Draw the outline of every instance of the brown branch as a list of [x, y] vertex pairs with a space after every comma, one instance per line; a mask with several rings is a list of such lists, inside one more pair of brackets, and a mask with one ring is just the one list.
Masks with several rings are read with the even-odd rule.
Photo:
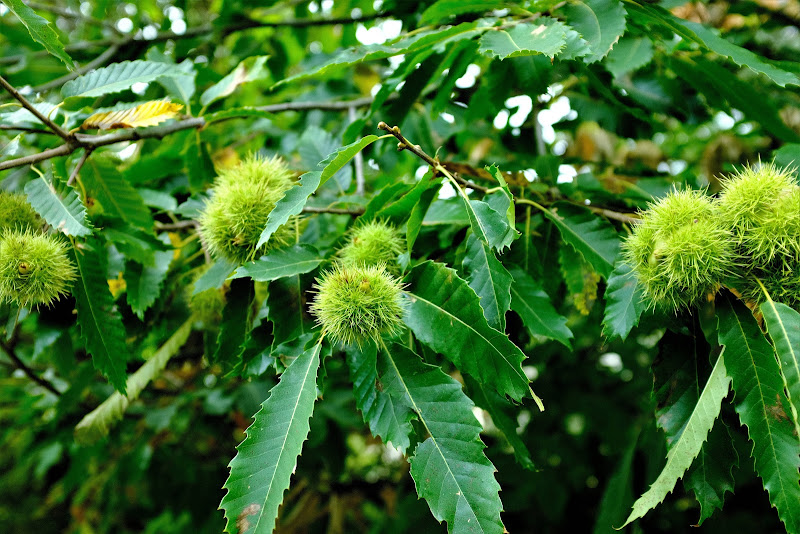
[[625, 223], [632, 224], [636, 223], [641, 219], [637, 214], [628, 214], [617, 212], [603, 208], [592, 206], [586, 206], [591, 211], [599, 215]]
[[0, 75], [0, 85], [26, 109], [32, 113], [36, 117], [46, 126], [49, 128], [60, 137], [69, 143], [72, 141], [72, 136], [40, 112], [23, 96], [11, 85], [2, 77]]
[[193, 220], [185, 220], [172, 223], [160, 223], [156, 222], [156, 229], [159, 231], [172, 231], [193, 228], [197, 226], [197, 222]]
[[21, 166], [28, 165], [54, 158], [56, 157], [70, 155], [75, 149], [75, 145], [67, 143], [54, 148], [48, 149], [42, 152], [37, 153], [19, 158], [10, 160], [4, 162], [0, 162], [0, 171]]
[[22, 370], [25, 375], [31, 380], [52, 393], [57, 396], [61, 396], [61, 392], [49, 381], [35, 374], [17, 355], [11, 347], [4, 343], [0, 343], [0, 347], [12, 361], [18, 369]]
[[81, 158], [78, 162], [76, 166], [70, 176], [67, 182], [67, 186], [72, 185], [77, 178], [80, 171], [83, 166], [91, 154], [92, 149], [85, 149]]

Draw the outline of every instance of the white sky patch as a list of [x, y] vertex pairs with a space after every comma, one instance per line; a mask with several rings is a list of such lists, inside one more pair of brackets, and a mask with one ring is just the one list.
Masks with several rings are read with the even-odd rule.
[[516, 109], [513, 115], [510, 116], [508, 122], [511, 127], [521, 127], [529, 115], [533, 108], [533, 103], [531, 98], [526, 95], [519, 95], [507, 99], [505, 103], [506, 107], [510, 109]]
[[314, 54], [318, 54], [318, 53], [322, 52], [323, 47], [321, 43], [318, 41], [312, 41], [309, 45], [308, 47], [310, 52]]
[[422, 178], [425, 175], [429, 168], [427, 165], [421, 165], [416, 169], [415, 174], [415, 178], [418, 180]]
[[494, 119], [493, 124], [495, 128], [499, 130], [503, 129], [507, 126], [510, 113], [506, 110], [501, 110]]
[[137, 151], [137, 145], [132, 143], [126, 147], [118, 152], [118, 155], [121, 160], [126, 160], [132, 157]]
[[456, 80], [455, 84], [457, 88], [465, 89], [469, 88], [475, 85], [478, 75], [480, 75], [481, 71], [480, 67], [475, 64], [470, 64], [467, 68], [465, 73], [463, 76]]
[[402, 21], [390, 19], [382, 22], [368, 29], [364, 24], [358, 24], [356, 30], [356, 37], [358, 41], [365, 45], [382, 44], [389, 40], [397, 38], [400, 34], [402, 30]]
[[148, 83], [139, 82], [135, 83], [131, 86], [131, 91], [138, 95], [143, 95], [147, 89], [149, 85]]
[[168, 17], [170, 21], [180, 20], [184, 18], [183, 10], [177, 7], [173, 6], [169, 6], [165, 12], [166, 16]]
[[749, 123], [744, 123], [740, 125], [739, 125], [736, 130], [737, 133], [742, 135], [746, 135], [752, 132], [754, 128], [753, 124]]
[[310, 2], [308, 6], [308, 9], [310, 13], [315, 14], [319, 11], [319, 7], [317, 3], [318, 2]]
[[116, 24], [116, 28], [122, 33], [126, 33], [130, 32], [133, 28], [133, 23], [130, 18], [125, 17], [118, 20]]
[[530, 168], [522, 171], [523, 175], [528, 182], [532, 182], [538, 179], [538, 174], [536, 170], [532, 168]]
[[143, 28], [142, 33], [142, 37], [146, 40], [154, 39], [157, 36], [158, 32], [157, 28], [153, 25], [148, 25]]
[[440, 113], [440, 118], [450, 124], [454, 124], [455, 120], [455, 118], [452, 114], [445, 112]]
[[568, 117], [573, 111], [571, 108], [569, 99], [565, 96], [561, 96], [552, 101], [548, 109], [545, 109], [539, 112], [537, 118], [542, 128], [542, 138], [545, 143], [550, 144], [554, 143], [556, 139], [555, 131], [553, 125]]
[[[82, 2], [80, 5], [80, 12], [85, 16], [89, 16], [92, 12], [92, 4], [89, 2]], [[3, 14], [3, 10], [5, 6], [0, 5], [0, 14]]]
[[351, 18], [356, 19], [360, 18], [361, 17], [363, 13], [361, 9], [357, 7], [351, 10], [350, 14]]
[[184, 34], [187, 28], [187, 23], [183, 20], [180, 19], [172, 21], [170, 28], [175, 34], [180, 35]]
[[730, 130], [734, 126], [736, 121], [733, 117], [722, 111], [720, 111], [714, 115], [713, 120], [714, 124], [721, 130]]
[[552, 147], [552, 151], [554, 155], [563, 155], [566, 151], [568, 147], [568, 142], [564, 139], [557, 139]]
[[134, 4], [130, 3], [126, 3], [123, 9], [128, 16], [132, 16], [136, 15], [138, 11], [138, 7]]
[[618, 353], [613, 352], [609, 352], [600, 356], [599, 361], [600, 365], [606, 368], [615, 373], [620, 372], [623, 368], [623, 363], [621, 357]]
[[321, 5], [321, 9], [324, 14], [329, 14], [332, 10], [334, 4], [333, 0], [322, 0]]
[[559, 165], [559, 175], [557, 178], [557, 183], [572, 183], [574, 179], [578, 174], [575, 168], [570, 165]]
[[529, 381], [534, 381], [538, 378], [539, 374], [537, 367], [529, 365], [522, 368], [522, 369]]
[[[455, 197], [457, 193], [456, 192], [453, 187], [449, 182], [445, 182], [439, 191], [438, 198], [442, 199], [446, 199]], [[427, 166], [425, 169], [427, 170]], [[424, 176], [424, 171], [423, 174]]]

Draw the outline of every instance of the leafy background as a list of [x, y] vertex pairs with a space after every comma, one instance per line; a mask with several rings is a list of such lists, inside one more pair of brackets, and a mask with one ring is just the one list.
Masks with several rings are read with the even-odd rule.
[[[644, 511], [665, 496], [645, 493], [681, 448], [702, 447], [687, 474], [661, 504], [625, 528], [631, 532], [707, 531], [797, 532], [797, 518], [762, 487], [747, 437], [765, 434], [743, 389], [751, 370], [729, 363], [742, 344], [731, 325], [744, 324], [766, 362], [773, 351], [746, 309], [726, 297], [718, 302], [719, 327], [710, 312], [674, 317], [645, 312], [617, 251], [636, 211], [677, 184], [719, 190], [718, 176], [758, 157], [787, 165], [800, 156], [798, 3], [587, 0], [583, 2], [365, 1], [62, 2], [45, 4], [6, 0], [0, 6], [0, 74], [67, 133], [92, 116], [166, 98], [185, 107], [171, 121], [145, 129], [106, 132], [81, 131], [79, 148], [34, 163], [45, 177], [13, 161], [65, 145], [32, 113], [5, 96], [0, 109], [0, 177], [3, 189], [24, 192], [45, 220], [75, 239], [81, 282], [55, 307], [21, 315], [0, 341], [0, 530], [12, 532], [220, 532], [227, 524], [220, 505], [236, 445], [286, 414], [270, 412], [270, 391], [310, 399], [307, 442], [301, 420], [291, 442], [303, 449], [293, 476], [290, 463], [278, 470], [292, 480], [277, 519], [278, 532], [443, 532], [459, 519], [411, 478], [426, 462], [423, 426], [438, 437], [429, 410], [443, 400], [404, 396], [402, 385], [433, 386], [452, 403], [451, 419], [471, 429], [459, 446], [495, 465], [480, 468], [481, 493], [501, 491], [503, 524], [510, 532], [610, 532], [624, 523], [636, 498], [645, 494]], [[418, 298], [407, 319], [416, 344], [355, 352], [313, 345], [313, 323], [306, 311], [309, 287], [356, 217], [388, 219], [404, 228], [410, 245], [409, 294]], [[193, 292], [219, 287], [237, 266], [206, 259], [194, 223], [215, 173], [250, 153], [283, 156], [300, 179], [261, 238], [295, 213], [303, 216], [296, 247], [238, 270], [216, 315], [199, 322], [186, 306]], [[442, 290], [458, 296], [451, 310], [477, 329], [503, 329], [509, 336], [496, 353], [522, 366], [520, 374], [487, 374], [488, 366], [465, 357], [441, 315]], [[396, 150], [396, 139], [378, 139], [381, 120], [475, 186], [467, 204], [410, 152]], [[793, 354], [791, 336], [779, 333], [798, 319], [778, 303], [762, 310], [779, 355]], [[797, 442], [790, 439], [776, 468], [755, 463], [761, 477], [782, 477], [797, 490]], [[383, 428], [365, 407], [376, 394], [372, 372], [389, 386], [380, 393], [402, 423]], [[683, 433], [697, 405], [721, 410], [708, 439]], [[541, 413], [527, 391], [526, 377], [547, 408]], [[408, 451], [411, 462], [372, 433]], [[780, 374], [766, 384], [781, 396]]]

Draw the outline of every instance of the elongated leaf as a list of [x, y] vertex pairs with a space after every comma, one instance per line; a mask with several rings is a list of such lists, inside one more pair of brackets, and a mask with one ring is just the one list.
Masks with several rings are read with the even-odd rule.
[[447, 521], [449, 533], [501, 533], [505, 532], [500, 516], [502, 505], [498, 493], [500, 488], [494, 477], [494, 467], [483, 452], [485, 446], [480, 439], [481, 426], [472, 412], [473, 402], [463, 394], [460, 384], [436, 367], [423, 363], [415, 353], [395, 343], [386, 351], [381, 351], [379, 359], [386, 358], [385, 369], [394, 377], [386, 382], [393, 393], [404, 399], [429, 435], [416, 449], [409, 460], [418, 495], [427, 500], [432, 513], [438, 521]]
[[176, 104], [165, 101], [151, 101], [126, 109], [114, 111], [96, 113], [87, 118], [80, 126], [81, 130], [90, 129], [97, 129], [104, 130], [111, 129], [143, 127], [156, 125], [166, 120], [176, 117], [178, 112], [184, 107], [180, 104]]
[[584, 0], [579, 2], [569, 3], [562, 8], [567, 18], [568, 24], [578, 31], [592, 49], [592, 53], [584, 57], [584, 61], [591, 64], [605, 57], [624, 32], [626, 25], [626, 12], [621, 2], [617, 0]]
[[687, 422], [667, 454], [667, 462], [663, 470], [647, 492], [634, 503], [632, 511], [623, 526], [630, 524], [634, 520], [644, 516], [648, 511], [658, 505], [673, 490], [676, 483], [684, 474], [698, 454], [720, 412], [722, 399], [727, 395], [731, 380], [726, 371], [724, 359], [722, 353], [718, 358], [710, 376]]
[[534, 22], [518, 24], [506, 29], [489, 30], [481, 37], [479, 52], [502, 59], [514, 57], [542, 54], [552, 58], [562, 50], [566, 43], [566, 28], [563, 23], [547, 17], [541, 17]]
[[64, 186], [66, 192], [63, 196], [57, 191], [52, 183], [52, 176], [49, 172], [47, 177], [39, 177], [27, 183], [24, 189], [30, 204], [42, 217], [53, 228], [68, 235], [77, 236], [86, 236], [92, 233], [87, 220], [86, 209], [74, 187]]
[[203, 93], [200, 100], [203, 106], [207, 107], [214, 102], [231, 94], [242, 84], [266, 78], [270, 74], [266, 68], [266, 62], [269, 56], [258, 56], [248, 58], [240, 62], [238, 66], [221, 80]]
[[567, 319], [558, 313], [553, 306], [547, 293], [543, 290], [542, 286], [519, 267], [515, 266], [509, 269], [513, 279], [511, 289], [511, 307], [521, 318], [526, 328], [531, 335], [541, 336], [558, 341], [571, 349], [572, 332], [566, 325]]
[[112, 64], [106, 67], [97, 69], [87, 74], [65, 83], [61, 90], [63, 98], [76, 97], [94, 97], [122, 91], [128, 89], [135, 83], [144, 83], [154, 81], [160, 77], [174, 74], [180, 76], [182, 72], [177, 65], [172, 64], [139, 60], [134, 61], [126, 61]]
[[287, 191], [282, 199], [277, 202], [275, 208], [270, 212], [266, 226], [258, 241], [257, 248], [266, 243], [275, 231], [289, 220], [289, 218], [300, 213], [307, 202], [308, 197], [312, 194], [355, 156], [359, 152], [380, 138], [374, 135], [370, 135], [333, 152], [323, 161], [318, 164], [323, 170], [309, 172], [300, 177], [300, 183]]
[[106, 266], [105, 251], [96, 238], [87, 243], [90, 247], [76, 248], [74, 256], [80, 278], [73, 284], [73, 294], [76, 300], [77, 316], [82, 338], [95, 366], [121, 394], [126, 394], [126, 377], [127, 351], [125, 339], [125, 329], [120, 315], [115, 306], [106, 278]]
[[684, 477], [684, 487], [689, 491], [693, 492], [701, 508], [700, 517], [698, 523], [698, 527], [718, 509], [722, 509], [726, 493], [734, 491], [734, 480], [732, 472], [733, 468], [738, 465], [738, 457], [728, 428], [724, 421], [720, 420], [715, 423], [701, 450]]
[[643, 301], [643, 296], [641, 288], [633, 275], [631, 267], [625, 261], [619, 261], [609, 277], [605, 293], [606, 306], [603, 319], [604, 329], [604, 334], [610, 338], [618, 337], [625, 340], [633, 327], [637, 325], [640, 317], [646, 307]]
[[626, 516], [628, 503], [633, 499], [633, 478], [632, 474], [634, 457], [639, 439], [639, 430], [636, 430], [633, 434], [605, 488], [599, 507], [595, 524], [593, 530], [593, 534], [607, 534], [614, 531], [615, 526], [620, 524]]
[[609, 53], [604, 64], [614, 77], [618, 77], [626, 73], [634, 71], [648, 64], [652, 59], [654, 55], [654, 50], [652, 41], [646, 37], [625, 37], [618, 42]]
[[226, 295], [226, 302], [222, 315], [216, 350], [211, 360], [216, 363], [221, 363], [225, 369], [229, 370], [237, 366], [246, 346], [248, 334], [252, 323], [251, 304], [254, 297], [254, 285], [252, 280], [232, 280], [230, 288]]
[[556, 226], [565, 242], [574, 247], [595, 270], [605, 279], [609, 277], [613, 270], [620, 247], [620, 239], [612, 225], [595, 215], [587, 209], [564, 202], [557, 202], [548, 210], [544, 213]]
[[485, 201], [463, 199], [466, 210], [472, 230], [479, 239], [493, 248], [500, 252], [506, 247], [510, 245], [519, 234], [514, 227], [510, 225], [505, 213], [500, 213], [494, 209]]
[[511, 406], [508, 402], [487, 387], [480, 384], [468, 375], [464, 375], [464, 380], [472, 399], [476, 402], [476, 404], [487, 411], [491, 417], [494, 424], [502, 433], [506, 440], [513, 450], [516, 461], [525, 469], [534, 470], [535, 466], [526, 445], [517, 433], [518, 424], [516, 418], [506, 411]]
[[88, 159], [83, 168], [82, 179], [88, 195], [98, 200], [106, 213], [120, 218], [135, 226], [145, 229], [150, 229], [153, 225], [152, 217], [141, 196], [125, 179], [117, 169], [113, 160], [96, 154]]
[[790, 402], [792, 419], [798, 436], [800, 436], [800, 424], [798, 424], [798, 413], [800, 413], [800, 314], [792, 308], [781, 303], [776, 303], [767, 295], [767, 300], [760, 307], [770, 336], [774, 344], [781, 370], [786, 392]]
[[138, 262], [132, 261], [127, 262], [124, 278], [126, 282], [128, 303], [139, 318], [143, 319], [145, 311], [151, 307], [159, 295], [171, 262], [174, 256], [174, 251], [155, 251], [153, 265], [144, 266]]
[[11, 12], [20, 19], [27, 29], [32, 38], [39, 43], [52, 55], [64, 62], [70, 69], [74, 69], [75, 66], [71, 58], [67, 53], [57, 34], [48, 21], [36, 14], [33, 10], [20, 0], [2, 0]]
[[747, 308], [728, 294], [717, 300], [717, 310], [719, 343], [725, 346], [726, 362], [732, 381], [735, 394], [735, 408], [742, 423], [747, 426], [750, 439], [753, 444], [751, 455], [755, 461], [755, 471], [761, 478], [768, 493], [770, 502], [790, 533], [800, 532], [800, 474], [800, 447], [794, 426], [789, 416], [790, 407], [785, 395], [780, 369], [772, 348], [761, 332], [757, 323]]
[[295, 359], [281, 376], [280, 382], [270, 391], [270, 395], [263, 403], [252, 424], [246, 431], [246, 439], [237, 447], [238, 453], [229, 464], [230, 474], [224, 486], [227, 491], [219, 506], [226, 513], [226, 532], [242, 534], [267, 534], [273, 531], [279, 508], [310, 428], [309, 423], [317, 393], [316, 379], [320, 361], [321, 344], [316, 344]]
[[315, 268], [323, 261], [319, 253], [314, 247], [304, 244], [299, 244], [288, 248], [271, 251], [266, 255], [255, 261], [247, 263], [237, 270], [233, 278], [249, 277], [256, 281], [269, 281], [285, 277], [309, 272]]
[[471, 233], [467, 240], [467, 248], [463, 263], [464, 268], [469, 274], [469, 286], [473, 289], [480, 299], [480, 303], [489, 326], [501, 332], [505, 331], [505, 314], [510, 309], [512, 277], [498, 260], [490, 248]]
[[186, 342], [191, 332], [193, 320], [190, 318], [174, 332], [172, 336], [135, 372], [127, 379], [127, 396], [115, 392], [99, 406], [83, 418], [75, 428], [75, 437], [78, 443], [85, 445], [91, 444], [106, 436], [114, 424], [121, 420], [130, 403], [137, 399], [140, 393], [155, 376], [165, 368], [171, 357], [175, 355]]
[[192, 294], [195, 295], [209, 289], [216, 289], [220, 288], [231, 274], [236, 269], [235, 265], [223, 259], [218, 259], [195, 283]]
[[528, 385], [528, 380], [521, 368], [521, 363], [525, 356], [504, 334], [490, 327], [485, 319], [476, 294], [456, 272], [442, 264], [429, 261], [416, 266], [406, 277], [408, 284], [408, 305], [404, 320], [419, 340], [449, 359], [462, 371], [470, 374], [481, 383], [494, 388], [501, 394], [519, 401], [526, 395], [533, 397], [542, 408], [539, 400]]
[[393, 380], [397, 375], [385, 366], [389, 360], [383, 356], [379, 359], [382, 368], [378, 369], [378, 351], [375, 344], [371, 344], [361, 349], [351, 345], [347, 350], [347, 359], [357, 407], [361, 412], [373, 435], [380, 438], [386, 443], [390, 443], [405, 453], [410, 444], [409, 436], [412, 432], [411, 421], [414, 416], [411, 405]]

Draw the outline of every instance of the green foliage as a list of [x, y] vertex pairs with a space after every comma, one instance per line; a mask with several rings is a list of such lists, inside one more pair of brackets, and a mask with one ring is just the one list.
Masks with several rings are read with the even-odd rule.
[[[631, 517], [626, 532], [800, 532], [799, 337], [800, 241], [798, 49], [791, 7], [769, 2], [586, 0], [372, 2], [368, 0], [247, 2], [30, 3], [9, 0], [0, 5], [0, 226], [6, 227], [0, 242], [0, 322], [0, 532], [233, 532], [610, 532]], [[9, 238], [59, 249], [31, 278], [22, 249], [5, 252]]]

